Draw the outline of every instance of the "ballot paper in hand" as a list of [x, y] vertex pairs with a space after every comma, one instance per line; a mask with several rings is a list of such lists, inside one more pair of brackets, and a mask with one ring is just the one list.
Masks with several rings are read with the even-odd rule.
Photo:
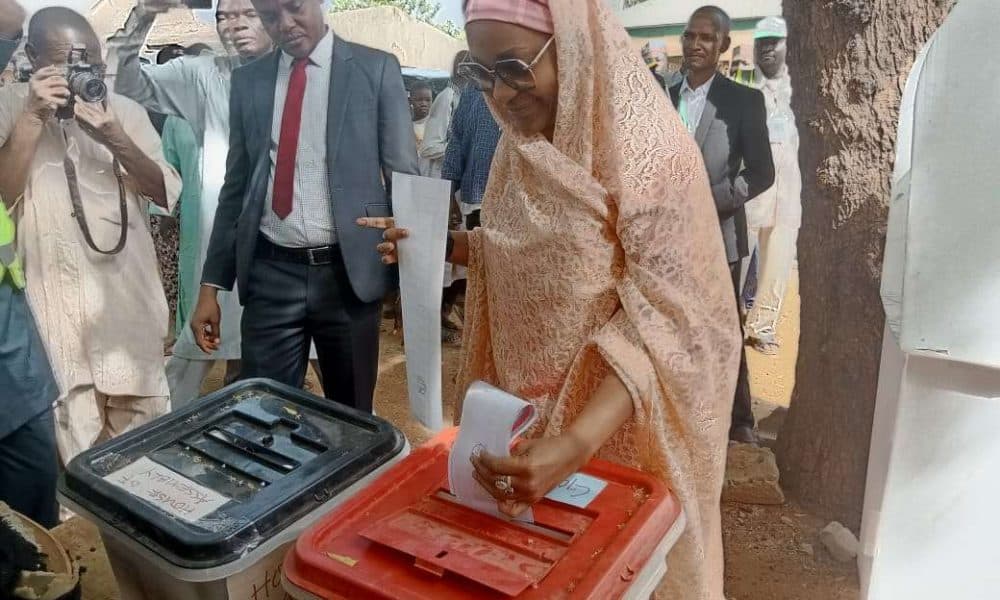
[[[459, 502], [474, 509], [501, 518], [496, 501], [474, 478], [474, 468], [470, 459], [474, 453], [485, 452], [497, 457], [509, 457], [512, 442], [533, 424], [537, 416], [534, 406], [512, 395], [483, 382], [475, 382], [470, 387], [465, 397], [459, 434], [449, 457], [449, 479], [451, 492]], [[530, 510], [518, 518], [533, 523], [533, 516]]]
[[441, 317], [442, 287], [441, 274], [444, 270], [451, 185], [450, 181], [394, 173], [392, 187], [394, 217], [396, 226], [408, 230], [408, 237], [398, 242], [399, 269], [408, 392], [412, 415], [423, 425], [435, 431], [443, 428], [442, 399]]

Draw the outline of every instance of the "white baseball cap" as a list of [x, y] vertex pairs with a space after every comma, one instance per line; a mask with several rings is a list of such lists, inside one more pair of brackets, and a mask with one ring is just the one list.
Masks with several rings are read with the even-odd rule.
[[784, 18], [777, 16], [771, 16], [760, 20], [757, 24], [754, 35], [754, 39], [771, 38], [787, 38], [787, 24]]

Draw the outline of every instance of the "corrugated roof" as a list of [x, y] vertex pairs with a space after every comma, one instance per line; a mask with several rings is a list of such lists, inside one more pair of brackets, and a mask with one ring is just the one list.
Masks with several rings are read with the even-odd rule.
[[[660, 27], [684, 24], [696, 9], [712, 2], [704, 0], [649, 0], [628, 8], [623, 8], [624, 0], [608, 0], [616, 11], [624, 26], [629, 29], [637, 28]], [[715, 3], [725, 10], [733, 20], [758, 19], [767, 16], [782, 14], [782, 0], [719, 0]]]

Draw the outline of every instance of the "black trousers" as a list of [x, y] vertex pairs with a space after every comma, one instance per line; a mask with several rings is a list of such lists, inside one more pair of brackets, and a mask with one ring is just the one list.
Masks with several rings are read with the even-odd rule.
[[59, 522], [56, 495], [56, 485], [59, 461], [56, 444], [52, 410], [48, 410], [31, 419], [12, 433], [0, 440], [0, 500], [6, 503], [13, 509], [47, 528], [55, 527]]
[[[743, 426], [754, 427], [755, 421], [752, 409], [751, 396], [745, 346], [741, 343], [741, 354], [738, 378], [732, 414], [732, 428]], [[737, 309], [739, 309], [741, 291], [740, 287], [741, 269], [741, 263], [738, 261], [729, 265], [733, 282], [734, 292], [734, 298], [737, 303]], [[741, 333], [743, 330], [742, 319], [741, 321]]]
[[381, 302], [363, 302], [353, 293], [340, 252], [334, 252], [331, 264], [309, 265], [270, 258], [267, 251], [274, 246], [262, 239], [258, 243], [258, 251], [250, 270], [242, 323], [242, 354], [241, 379], [265, 377], [296, 387], [303, 386], [307, 368], [310, 343], [315, 343], [326, 398], [366, 412], [371, 412], [378, 367]]
[[481, 226], [481, 210], [476, 210], [465, 217], [465, 224], [467, 230], [471, 231]]

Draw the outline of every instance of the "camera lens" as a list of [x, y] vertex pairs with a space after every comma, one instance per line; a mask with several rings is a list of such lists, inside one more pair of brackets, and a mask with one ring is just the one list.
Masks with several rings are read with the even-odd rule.
[[84, 89], [80, 96], [88, 102], [101, 102], [106, 98], [107, 92], [106, 84], [100, 79], [93, 78], [87, 80], [83, 87]]
[[80, 72], [72, 74], [69, 81], [71, 92], [86, 102], [101, 102], [107, 97], [107, 87], [104, 81], [100, 78], [89, 72]]

